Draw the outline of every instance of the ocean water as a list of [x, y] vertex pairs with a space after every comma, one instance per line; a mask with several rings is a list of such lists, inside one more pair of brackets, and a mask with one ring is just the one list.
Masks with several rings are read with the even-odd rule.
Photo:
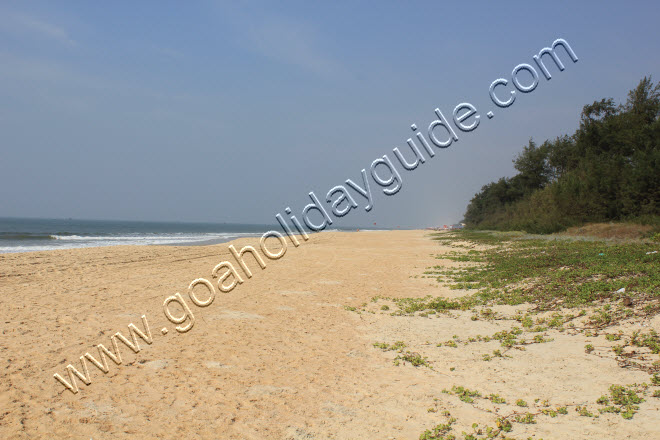
[[260, 236], [268, 230], [280, 230], [279, 225], [190, 223], [116, 221], [57, 219], [0, 218], [0, 253], [24, 252], [89, 247], [121, 245], [187, 245], [220, 243], [242, 237], [253, 236]]

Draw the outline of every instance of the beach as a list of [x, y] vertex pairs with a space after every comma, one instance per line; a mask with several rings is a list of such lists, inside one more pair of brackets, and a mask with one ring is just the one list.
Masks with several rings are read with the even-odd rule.
[[[246, 257], [253, 274], [228, 293], [218, 292], [211, 305], [201, 307], [188, 303], [195, 323], [187, 332], [178, 332], [163, 312], [163, 301], [178, 292], [187, 299], [190, 282], [201, 277], [216, 283], [210, 274], [217, 264], [232, 258], [227, 245], [258, 247], [258, 238], [248, 237], [212, 246], [112, 246], [0, 255], [1, 328], [0, 351], [0, 437], [6, 439], [65, 438], [334, 439], [417, 439], [425, 431], [454, 417], [457, 437], [474, 424], [495, 426], [497, 418], [519, 410], [516, 400], [527, 402], [529, 412], [568, 406], [566, 416], [537, 416], [535, 423], [515, 423], [510, 437], [535, 439], [650, 438], [660, 437], [660, 399], [647, 397], [632, 421], [606, 412], [595, 418], [581, 417], [575, 409], [579, 404], [593, 406], [612, 384], [648, 383], [648, 373], [620, 367], [613, 358], [588, 356], [583, 348], [594, 338], [551, 330], [545, 333], [551, 341], [508, 352], [508, 357], [487, 362], [482, 357], [500, 346], [497, 341], [453, 347], [443, 342], [509, 330], [518, 323], [511, 319], [473, 320], [471, 311], [393, 317], [394, 303], [385, 298], [459, 297], [467, 291], [452, 290], [423, 275], [429, 266], [459, 267], [462, 263], [436, 259], [437, 254], [453, 250], [431, 238], [429, 231], [401, 231], [321, 232], [297, 247], [289, 246], [283, 258], [268, 261], [265, 270]], [[129, 323], [144, 332], [143, 314], [148, 322], [151, 344], [137, 337], [138, 354], [120, 341], [121, 365], [107, 359], [108, 374], [88, 361], [87, 386], [78, 377], [76, 394], [53, 377], [57, 373], [68, 381], [67, 364], [79, 369], [84, 352], [99, 360], [98, 343], [112, 350], [111, 335], [121, 332], [130, 340]], [[411, 353], [421, 353], [432, 368], [396, 361], [397, 351], [374, 347], [374, 343], [392, 344], [403, 340]], [[498, 395], [509, 403], [498, 405], [486, 398], [468, 402], [460, 398], [457, 386], [478, 390], [481, 396]], [[531, 304], [493, 306], [494, 312], [510, 317]], [[623, 327], [660, 330], [660, 318], [654, 317]]]

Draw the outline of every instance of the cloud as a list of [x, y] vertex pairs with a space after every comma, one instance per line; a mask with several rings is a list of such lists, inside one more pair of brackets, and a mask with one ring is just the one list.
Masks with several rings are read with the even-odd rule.
[[0, 29], [14, 35], [26, 35], [51, 40], [66, 46], [76, 46], [77, 44], [68, 34], [64, 28], [52, 24], [28, 15], [22, 13], [4, 12], [0, 21]]

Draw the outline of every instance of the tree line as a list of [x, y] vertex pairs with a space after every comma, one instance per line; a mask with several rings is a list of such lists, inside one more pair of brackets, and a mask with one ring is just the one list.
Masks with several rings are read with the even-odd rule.
[[532, 139], [513, 161], [517, 174], [512, 177], [503, 177], [482, 187], [469, 203], [463, 221], [470, 227], [479, 229], [520, 230], [536, 233], [550, 233], [587, 222], [630, 220], [658, 224], [660, 216], [660, 84], [653, 85], [651, 77], [644, 77], [634, 89], [629, 92], [626, 103], [615, 105], [612, 98], [599, 100], [583, 107], [579, 128], [571, 135], [564, 135], [537, 145]]

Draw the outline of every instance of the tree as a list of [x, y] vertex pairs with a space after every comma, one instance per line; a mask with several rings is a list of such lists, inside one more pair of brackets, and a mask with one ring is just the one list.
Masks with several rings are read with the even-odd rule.
[[625, 111], [632, 113], [633, 115], [640, 116], [645, 123], [651, 123], [658, 117], [660, 109], [660, 84], [653, 85], [651, 76], [647, 77], [645, 76], [640, 82], [637, 87], [628, 93], [628, 99], [624, 107]]
[[544, 187], [549, 183], [552, 174], [551, 169], [548, 163], [548, 146], [545, 142], [541, 147], [537, 147], [534, 141], [530, 139], [527, 146], [523, 147], [523, 152], [518, 155], [514, 161], [514, 168], [519, 172], [517, 176], [524, 192], [529, 193]]
[[471, 199], [464, 218], [470, 227], [501, 229], [524, 229], [530, 232], [551, 232], [580, 222], [618, 220], [645, 216], [660, 224], [660, 85], [654, 85], [649, 77], [644, 77], [634, 89], [630, 91], [626, 103], [617, 106], [611, 98], [601, 99], [583, 107], [579, 127], [574, 134], [561, 136], [552, 141], [546, 141], [539, 146], [531, 139], [513, 161], [517, 174], [510, 178], [502, 178], [485, 186]]

